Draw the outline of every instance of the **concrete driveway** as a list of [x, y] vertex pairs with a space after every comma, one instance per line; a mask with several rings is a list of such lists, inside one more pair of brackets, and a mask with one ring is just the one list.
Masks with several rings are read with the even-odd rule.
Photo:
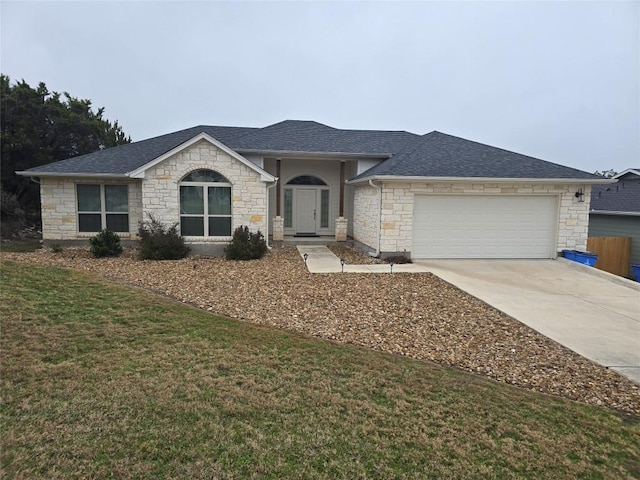
[[553, 260], [435, 260], [417, 261], [431, 272], [585, 357], [620, 373], [640, 384], [640, 284], [563, 259]]

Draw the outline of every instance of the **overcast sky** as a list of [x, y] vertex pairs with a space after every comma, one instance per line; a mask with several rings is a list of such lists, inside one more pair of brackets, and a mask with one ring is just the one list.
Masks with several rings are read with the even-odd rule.
[[631, 2], [481, 2], [159, 2], [14, 2], [1, 0], [1, 71], [13, 80], [24, 79], [34, 87], [41, 81], [53, 90], [92, 100], [95, 107], [105, 107], [106, 118], [117, 120], [135, 141], [201, 124], [262, 127], [285, 119], [314, 120], [337, 128], [403, 130], [421, 134], [436, 130], [588, 171], [640, 167], [640, 1]]

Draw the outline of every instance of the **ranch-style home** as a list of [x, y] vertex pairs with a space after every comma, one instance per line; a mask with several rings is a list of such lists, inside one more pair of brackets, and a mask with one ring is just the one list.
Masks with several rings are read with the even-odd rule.
[[311, 121], [288, 120], [262, 128], [200, 126], [18, 172], [40, 183], [44, 243], [82, 243], [105, 227], [118, 233], [123, 239], [136, 240], [138, 224], [149, 213], [167, 224], [177, 223], [187, 242], [199, 253], [220, 253], [238, 225], [247, 225], [253, 231], [261, 230], [271, 241], [309, 237], [330, 237], [338, 241], [352, 239], [361, 247], [378, 256], [405, 254], [415, 258], [555, 258], [561, 249], [586, 249], [591, 185], [611, 182], [600, 176], [435, 131], [421, 136], [404, 131], [342, 130]]

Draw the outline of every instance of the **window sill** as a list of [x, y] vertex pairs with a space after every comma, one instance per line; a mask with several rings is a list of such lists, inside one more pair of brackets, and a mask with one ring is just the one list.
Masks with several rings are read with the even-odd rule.
[[[99, 234], [101, 232], [78, 232], [76, 235], [77, 238], [90, 238], [95, 236]], [[129, 232], [113, 232], [115, 233], [121, 238], [130, 238], [134, 236]]]
[[184, 241], [192, 243], [203, 243], [226, 242], [230, 242], [233, 237], [231, 236], [210, 237], [190, 236], [184, 236]]

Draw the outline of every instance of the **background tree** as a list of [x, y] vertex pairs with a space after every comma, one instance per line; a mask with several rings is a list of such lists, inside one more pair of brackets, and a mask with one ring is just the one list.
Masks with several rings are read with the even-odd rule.
[[107, 148], [131, 142], [130, 137], [126, 136], [118, 122], [111, 122], [103, 117], [105, 108], [100, 108], [94, 112], [90, 100], [76, 98], [66, 93], [49, 92], [45, 84], [41, 82], [37, 88], [33, 88], [23, 80], [12, 85], [8, 76], [0, 74], [0, 101], [1, 187], [6, 193], [15, 195], [30, 221], [39, 221], [40, 211], [39, 186], [27, 178], [17, 176], [14, 172]]

